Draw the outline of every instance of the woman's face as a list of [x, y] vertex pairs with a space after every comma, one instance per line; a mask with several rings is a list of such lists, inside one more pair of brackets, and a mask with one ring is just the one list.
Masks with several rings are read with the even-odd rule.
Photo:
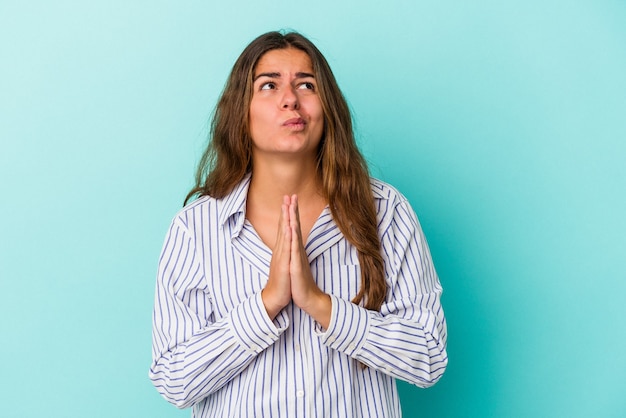
[[253, 93], [250, 105], [249, 116], [250, 133], [253, 144], [253, 154], [257, 157], [264, 155], [281, 156], [310, 156], [316, 158], [318, 146], [322, 136], [324, 125], [324, 117], [310, 58], [305, 52], [294, 48], [267, 51], [258, 62], [253, 77]]

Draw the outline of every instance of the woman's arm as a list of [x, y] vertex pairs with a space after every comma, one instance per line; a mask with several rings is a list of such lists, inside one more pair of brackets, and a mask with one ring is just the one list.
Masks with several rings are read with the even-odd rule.
[[446, 349], [446, 323], [440, 300], [442, 289], [435, 271], [427, 244], [415, 214], [406, 200], [402, 199], [395, 207], [391, 218], [381, 236], [387, 278], [388, 296], [379, 313], [372, 311], [332, 295], [331, 323], [326, 331], [318, 333], [323, 343], [356, 359], [372, 368], [422, 387], [427, 387], [436, 383], [445, 371], [448, 359]]
[[207, 290], [203, 263], [192, 235], [182, 220], [177, 217], [172, 224], [165, 241], [159, 263], [153, 319], [153, 360], [149, 375], [154, 385], [164, 398], [182, 409], [190, 406], [219, 389], [240, 373], [260, 353], [275, 342], [288, 325], [288, 318], [280, 313], [272, 322], [268, 316], [262, 302], [260, 292], [253, 295], [235, 308], [219, 321], [214, 321], [211, 297]]

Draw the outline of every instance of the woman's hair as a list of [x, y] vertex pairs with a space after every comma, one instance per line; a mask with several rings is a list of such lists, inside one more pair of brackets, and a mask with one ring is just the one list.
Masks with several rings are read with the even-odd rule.
[[185, 199], [185, 204], [195, 195], [209, 195], [219, 199], [225, 196], [252, 170], [252, 141], [250, 135], [248, 115], [253, 89], [253, 78], [256, 65], [265, 52], [278, 49], [295, 48], [306, 52], [311, 60], [324, 115], [324, 129], [318, 152], [317, 163], [324, 195], [329, 203], [333, 218], [346, 239], [357, 249], [361, 270], [361, 289], [352, 301], [356, 304], [362, 303], [368, 309], [379, 310], [386, 297], [386, 286], [383, 261], [377, 227], [376, 211], [366, 162], [357, 147], [353, 132], [351, 115], [345, 99], [325, 58], [313, 43], [298, 33], [269, 32], [258, 37], [246, 47], [235, 63], [214, 112], [211, 125], [210, 142], [200, 161], [196, 175], [196, 183]]

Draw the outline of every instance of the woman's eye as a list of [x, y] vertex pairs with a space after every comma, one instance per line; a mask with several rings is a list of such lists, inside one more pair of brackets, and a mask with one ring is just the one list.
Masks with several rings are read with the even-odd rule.
[[275, 84], [272, 82], [265, 82], [267, 83], [263, 83], [260, 87], [260, 90], [268, 90], [275, 89]]
[[305, 82], [299, 85], [299, 89], [312, 90], [316, 89], [315, 88], [314, 84], [310, 82]]

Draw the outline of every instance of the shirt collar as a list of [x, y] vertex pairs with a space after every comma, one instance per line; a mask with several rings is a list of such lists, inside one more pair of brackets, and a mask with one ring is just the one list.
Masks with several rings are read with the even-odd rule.
[[[241, 215], [235, 218], [235, 227], [233, 232], [236, 236], [241, 229], [245, 220], [247, 196], [251, 178], [251, 173], [247, 173], [244, 177], [223, 200], [223, 206], [219, 216], [219, 225], [224, 226], [228, 220], [232, 218], [236, 215]], [[371, 179], [372, 187], [372, 191], [375, 199], [389, 199], [388, 193], [384, 194], [380, 183], [374, 179]]]
[[251, 177], [249, 172], [233, 189], [223, 200], [223, 204], [222, 209], [219, 214], [219, 223], [222, 227], [232, 216], [239, 214], [244, 215], [239, 217], [239, 221], [237, 224], [237, 230], [239, 230], [243, 224], [245, 217], [246, 204], [247, 200], [247, 195]]

